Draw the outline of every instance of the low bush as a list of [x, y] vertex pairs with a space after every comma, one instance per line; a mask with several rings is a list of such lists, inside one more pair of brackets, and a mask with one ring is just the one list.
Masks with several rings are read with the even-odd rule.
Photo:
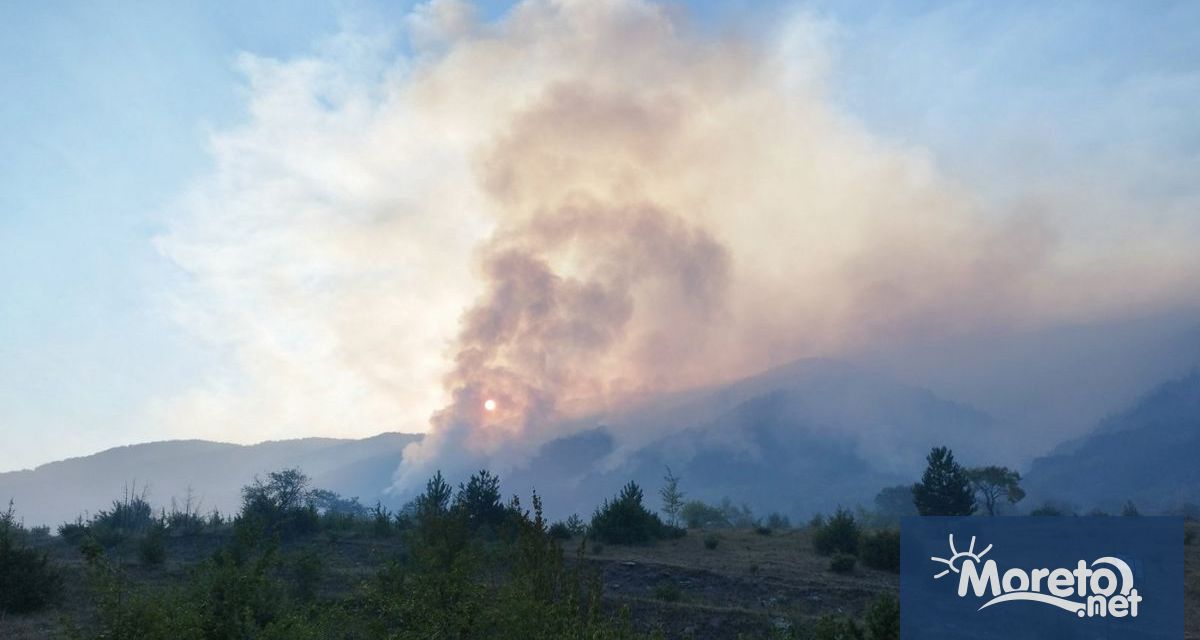
[[157, 523], [151, 527], [140, 541], [138, 546], [139, 560], [143, 566], [160, 566], [165, 562], [166, 554], [165, 538], [166, 534], [166, 528], [162, 523]]
[[57, 601], [62, 593], [63, 578], [58, 569], [50, 564], [47, 554], [25, 546], [23, 539], [23, 528], [16, 519], [11, 502], [6, 512], [0, 512], [0, 613], [27, 613], [39, 610]]
[[715, 550], [719, 546], [720, 540], [719, 536], [713, 535], [709, 535], [704, 538], [703, 544], [705, 548], [709, 550]]
[[768, 515], [765, 525], [772, 529], [777, 530], [786, 530], [791, 528], [791, 523], [789, 518], [785, 515], [774, 512]]
[[1051, 502], [1047, 502], [1029, 512], [1031, 516], [1053, 517], [1060, 516], [1068, 516], [1073, 515], [1073, 510], [1066, 505]]
[[847, 574], [853, 572], [856, 564], [856, 557], [852, 555], [844, 553], [839, 553], [832, 556], [829, 566], [830, 570], [836, 573], [843, 574]]
[[394, 532], [392, 521], [393, 517], [389, 510], [382, 503], [377, 501], [376, 506], [370, 511], [370, 515], [372, 524], [372, 535], [378, 538], [383, 538], [391, 536]]
[[747, 504], [736, 505], [728, 498], [723, 498], [720, 507], [722, 514], [731, 527], [740, 529], [744, 529], [753, 527], [757, 524], [751, 509]]
[[629, 482], [613, 500], [607, 500], [598, 508], [593, 516], [590, 528], [591, 535], [601, 541], [613, 544], [641, 544], [660, 539], [676, 537], [683, 532], [677, 528], [665, 525], [658, 516], [645, 508], [643, 504], [643, 493], [636, 483]]
[[894, 572], [899, 572], [900, 566], [900, 532], [893, 529], [884, 529], [862, 534], [860, 541], [859, 554], [864, 564], [871, 568]]
[[189, 537], [201, 534], [205, 530], [206, 520], [199, 512], [200, 504], [189, 487], [183, 501], [178, 501], [173, 497], [171, 501], [171, 511], [166, 515], [165, 523], [168, 534], [175, 537]]
[[768, 536], [772, 535], [773, 531], [771, 527], [767, 526], [760, 525], [756, 526], [754, 530], [756, 534], [764, 536]]
[[[515, 500], [507, 504], [501, 530], [489, 533], [487, 525], [474, 529], [464, 510], [451, 508], [448, 486], [439, 477], [403, 516], [404, 551], [375, 574], [362, 581], [348, 598], [322, 598], [323, 550], [313, 538], [283, 547], [300, 551], [280, 556], [276, 539], [257, 517], [241, 517], [229, 540], [211, 558], [192, 567], [175, 587], [158, 581], [135, 582], [118, 562], [110, 562], [101, 548], [89, 557], [89, 575], [94, 597], [88, 613], [74, 628], [69, 621], [66, 636], [80, 639], [145, 638], [200, 640], [219, 638], [255, 638], [261, 640], [323, 640], [329, 638], [393, 638], [401, 640], [424, 638], [484, 638], [638, 640], [648, 637], [633, 630], [627, 611], [618, 616], [601, 605], [603, 586], [598, 573], [586, 562], [565, 562], [561, 544], [551, 538], [536, 494], [528, 512]], [[684, 597], [678, 585], [667, 582], [651, 587], [652, 596], [666, 602]], [[361, 524], [369, 530], [369, 515]]]
[[565, 522], [556, 522], [548, 529], [549, 536], [553, 539], [561, 541], [569, 540], [572, 536], [571, 530]]
[[819, 525], [815, 526], [812, 539], [815, 550], [820, 554], [826, 556], [839, 553], [852, 555], [857, 554], [860, 531], [853, 514], [847, 510], [840, 508], [827, 521], [822, 519]]
[[716, 506], [709, 505], [701, 501], [687, 501], [681, 508], [680, 516], [688, 528], [728, 528], [730, 524], [721, 509]]
[[876, 599], [869, 607], [864, 616], [864, 625], [870, 640], [900, 640], [900, 608], [898, 599], [893, 594], [885, 594]]
[[320, 554], [310, 549], [297, 554], [291, 564], [291, 580], [293, 596], [302, 603], [309, 603], [315, 600], [319, 591], [320, 585], [325, 573], [325, 564]]
[[111, 509], [99, 511], [88, 525], [88, 531], [95, 540], [105, 547], [114, 547], [129, 538], [139, 536], [148, 530], [155, 524], [152, 508], [147, 499], [147, 490], [144, 486], [139, 492], [136, 484], [126, 485], [122, 498], [113, 501]]
[[74, 545], [80, 544], [88, 534], [88, 530], [87, 526], [83, 521], [82, 517], [77, 517], [76, 522], [64, 523], [58, 527], [57, 532], [59, 537], [69, 544]]

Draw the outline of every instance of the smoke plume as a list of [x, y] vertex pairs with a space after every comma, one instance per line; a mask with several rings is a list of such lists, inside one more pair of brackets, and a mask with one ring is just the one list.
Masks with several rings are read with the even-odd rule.
[[[927, 151], [882, 141], [834, 107], [823, 84], [828, 65], [819, 27], [800, 16], [757, 40], [694, 29], [683, 16], [645, 0], [524, 0], [495, 21], [480, 22], [470, 6], [454, 0], [434, 0], [414, 11], [403, 56], [371, 39], [335, 39], [319, 57], [286, 64], [248, 58], [254, 122], [217, 140], [218, 174], [191, 194], [181, 224], [162, 240], [163, 250], [192, 275], [205, 305], [182, 304], [182, 321], [230, 348], [239, 364], [238, 385], [214, 385], [156, 407], [162, 416], [194, 415], [208, 421], [247, 415], [293, 433], [404, 427], [431, 413], [426, 441], [410, 447], [396, 481], [409, 489], [434, 468], [517, 465], [570, 418], [598, 414], [638, 396], [731, 380], [799, 357], [837, 354], [874, 345], [1004, 326], [1037, 326], [1175, 302], [1194, 294], [1195, 255], [1115, 253], [1074, 241], [1069, 203], [1032, 196], [1014, 207], [991, 203], [942, 175]], [[1149, 248], [1164, 240], [1150, 233], [1136, 239]]]

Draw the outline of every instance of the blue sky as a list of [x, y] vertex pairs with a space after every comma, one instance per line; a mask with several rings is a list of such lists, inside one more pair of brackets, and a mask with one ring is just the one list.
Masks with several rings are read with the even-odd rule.
[[[4, 430], [0, 470], [22, 467], [154, 436], [145, 424], [132, 425], [146, 399], [178, 392], [219, 364], [223, 353], [192, 338], [171, 318], [165, 296], [185, 276], [156, 250], [153, 240], [169, 226], [166, 210], [188, 186], [211, 169], [210, 135], [247, 121], [247, 82], [235, 63], [242, 52], [285, 61], [303, 55], [351, 22], [399, 21], [409, 9], [404, 3], [163, 2], [6, 2], [0, 8], [0, 131], [5, 151], [0, 157], [0, 299], [0, 429]], [[1114, 188], [1166, 209], [1193, 205], [1200, 149], [1200, 4], [1192, 2], [1005, 2], [841, 2], [783, 3], [715, 2], [688, 6], [707, 28], [767, 29], [775, 19], [798, 9], [816, 18], [828, 52], [831, 101], [885, 141], [925, 150], [948, 175], [1001, 200], [1020, 198], [1030, 183], [1070, 180], [1082, 185], [1120, 181]], [[1120, 228], [1124, 221], [1097, 213], [1096, 225]], [[491, 2], [484, 12], [496, 16], [505, 8]]]
[[0, 468], [45, 460], [65, 452], [80, 453], [120, 437], [122, 423], [145, 396], [180, 383], [203, 359], [162, 314], [161, 303], [151, 292], [173, 276], [149, 240], [162, 229], [161, 206], [207, 165], [206, 132], [242, 118], [241, 80], [232, 63], [243, 49], [284, 57], [304, 51], [314, 39], [337, 29], [338, 9], [314, 3], [306, 12], [292, 12], [279, 3], [64, 3], [7, 3], [0, 10], [0, 74], [6, 96], [0, 103], [0, 134], [9, 150], [0, 160], [0, 232], [5, 240], [0, 259], [5, 304], [0, 316], [0, 416], [14, 435], [15, 458], [0, 460]]

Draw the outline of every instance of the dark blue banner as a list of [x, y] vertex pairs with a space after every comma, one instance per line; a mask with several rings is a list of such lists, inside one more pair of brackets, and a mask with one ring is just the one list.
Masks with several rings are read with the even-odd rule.
[[1183, 521], [1178, 518], [1142, 517], [916, 517], [903, 519], [901, 561], [901, 640], [950, 639], [1089, 639], [1147, 639], [1178, 640], [1183, 638]]

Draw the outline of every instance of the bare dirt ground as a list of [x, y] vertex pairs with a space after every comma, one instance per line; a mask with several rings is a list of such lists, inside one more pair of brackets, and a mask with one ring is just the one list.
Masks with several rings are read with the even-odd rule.
[[[639, 629], [660, 629], [667, 638], [703, 640], [770, 637], [776, 631], [805, 626], [813, 619], [829, 613], [858, 617], [878, 594], [898, 592], [898, 575], [858, 566], [851, 575], [839, 575], [828, 571], [828, 559], [814, 554], [808, 532], [802, 529], [760, 535], [753, 531], [690, 532], [685, 538], [643, 547], [604, 545], [598, 550], [591, 542], [581, 556], [575, 540], [563, 545], [569, 562], [583, 562], [602, 576], [606, 603], [613, 613], [625, 612]], [[65, 622], [86, 620], [90, 613], [84, 565], [77, 550], [54, 540], [47, 547], [54, 562], [64, 566], [67, 575], [65, 599], [61, 606], [32, 615], [0, 617], [0, 640], [63, 638]], [[320, 537], [284, 548], [285, 555], [314, 547], [328, 562], [321, 590], [324, 596], [346, 595], [401, 549], [397, 540]], [[133, 548], [118, 550], [129, 574], [140, 582], [168, 584], [182, 579], [191, 564], [211, 554], [224, 540], [220, 535], [170, 541], [167, 564], [150, 570], [136, 566]], [[1186, 639], [1200, 640], [1200, 543], [1185, 546]], [[707, 549], [703, 541], [710, 534], [719, 538], [715, 549]]]
[[[807, 530], [790, 530], [761, 535], [753, 531], [693, 532], [685, 538], [648, 547], [604, 547], [601, 553], [587, 555], [588, 561], [601, 569], [606, 597], [616, 609], [625, 605], [640, 628], [660, 628], [669, 638], [760, 638], [826, 614], [858, 616], [879, 594], [898, 592], [898, 575], [859, 566], [851, 575], [839, 575], [828, 571], [828, 559], [814, 554]], [[705, 548], [704, 538], [712, 534], [719, 540], [716, 549]]]

